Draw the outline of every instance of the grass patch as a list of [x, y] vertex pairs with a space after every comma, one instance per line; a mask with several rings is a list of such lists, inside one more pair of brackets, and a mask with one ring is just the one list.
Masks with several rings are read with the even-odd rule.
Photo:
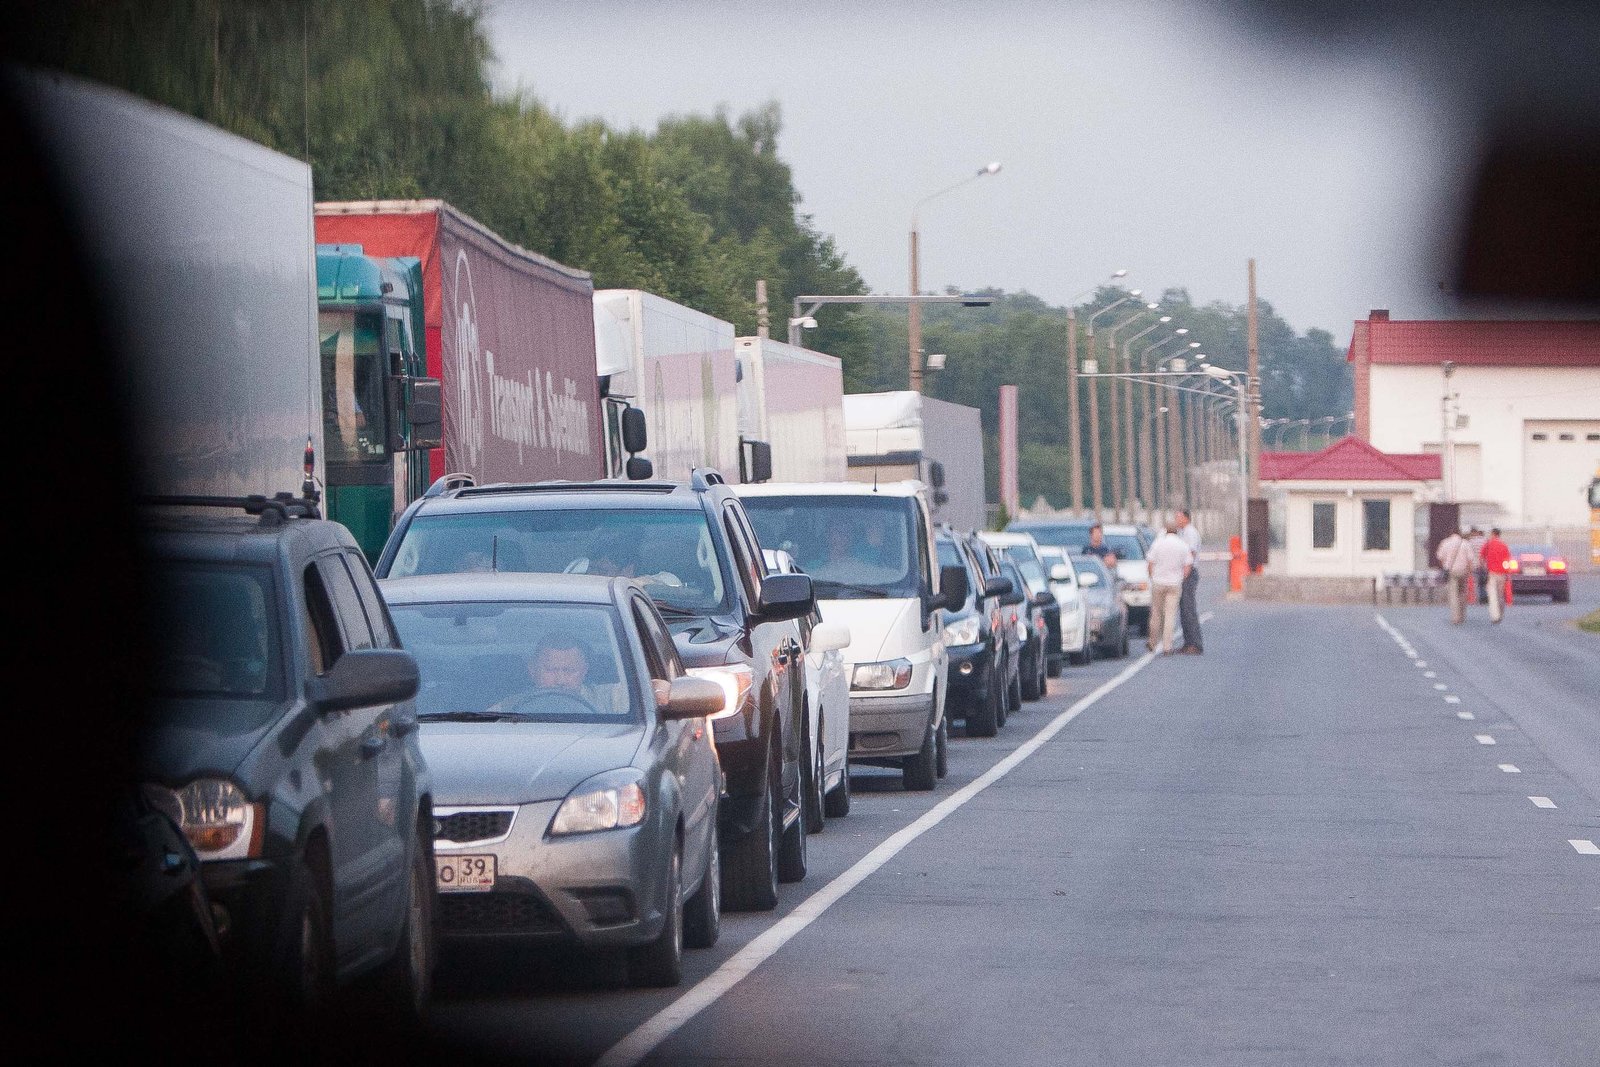
[[1600, 609], [1597, 610], [1578, 620], [1578, 624], [1580, 628], [1588, 632], [1595, 633], [1600, 633]]

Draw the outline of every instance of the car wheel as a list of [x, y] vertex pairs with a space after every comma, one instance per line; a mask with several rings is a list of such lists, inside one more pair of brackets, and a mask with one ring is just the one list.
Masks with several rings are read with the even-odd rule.
[[1562, 604], [1569, 603], [1570, 595], [1570, 591], [1555, 592], [1551, 594], [1552, 603], [1560, 603]]
[[995, 721], [997, 728], [1004, 726], [1008, 718], [1011, 689], [1015, 682], [1012, 672], [1008, 670], [1005, 675], [995, 703]]
[[848, 815], [851, 807], [850, 774], [848, 762], [842, 769], [839, 783], [826, 793], [824, 803], [825, 813], [828, 818], [840, 818]]
[[433, 917], [436, 891], [434, 872], [427, 840], [419, 836], [414, 847], [414, 855], [407, 881], [406, 908], [404, 924], [394, 955], [379, 973], [380, 995], [385, 1003], [399, 1009], [408, 1020], [421, 1020], [431, 995], [435, 958], [435, 947]]
[[[803, 727], [805, 734], [802, 750], [807, 754], [805, 763], [802, 767], [802, 780], [803, 814], [807, 833], [817, 833], [823, 829], [825, 819], [823, 789], [825, 774], [820, 743], [810, 737], [809, 725]], [[826, 734], [819, 719], [819, 736], [826, 736]]]
[[279, 960], [279, 983], [282, 994], [297, 1010], [320, 1009], [327, 1005], [334, 991], [335, 961], [327, 891], [320, 871], [306, 859], [301, 859], [291, 887], [292, 901], [290, 912], [294, 917], [285, 932], [285, 944]]
[[1060, 677], [1063, 671], [1063, 656], [1059, 655], [1047, 656], [1046, 667], [1046, 674], [1047, 678], [1056, 678]]
[[1036, 701], [1043, 695], [1044, 686], [1042, 664], [1042, 655], [1037, 652], [1032, 658], [1024, 661], [1024, 673], [1020, 685], [1020, 699], [1024, 701]]
[[1130, 642], [1126, 627], [1124, 628], [1119, 642], [1117, 658], [1125, 658], [1129, 655], [1130, 649]]
[[685, 934], [685, 914], [682, 895], [681, 844], [674, 847], [669, 862], [666, 890], [666, 918], [660, 933], [653, 942], [628, 950], [628, 976], [630, 983], [636, 986], [658, 988], [676, 986], [682, 981], [682, 963]]
[[1023, 693], [1022, 672], [1019, 666], [1018, 673], [1012, 680], [1008, 695], [1007, 712], [1020, 711], [1023, 700]]
[[1084, 648], [1079, 651], [1070, 653], [1068, 656], [1070, 663], [1075, 666], [1086, 666], [1092, 661], [1093, 651], [1093, 646], [1086, 641]]
[[948, 718], [942, 720], [936, 734], [935, 743], [935, 772], [937, 778], [942, 779], [948, 775]]
[[782, 824], [783, 799], [778, 791], [781, 781], [781, 770], [775, 758], [770, 777], [774, 783], [773, 806], [776, 832], [779, 839], [779, 849], [777, 859], [777, 873], [779, 882], [792, 883], [801, 881], [806, 876], [808, 839], [803, 800], [794, 822], [785, 830]]
[[997, 674], [991, 664], [991, 673], [983, 700], [974, 702], [967, 710], [965, 721], [965, 734], [969, 737], [991, 737], [996, 735], [999, 720], [998, 709], [1000, 688], [1003, 683], [1003, 674]]
[[917, 753], [903, 758], [902, 767], [903, 787], [909, 791], [929, 791], [935, 789], [937, 784], [936, 763], [936, 747], [935, 732], [930, 724], [925, 730], [925, 736], [921, 747]]
[[721, 876], [720, 847], [717, 833], [714, 828], [709, 836], [707, 861], [700, 887], [684, 907], [684, 944], [691, 948], [708, 948], [714, 946], [720, 936], [721, 892]]
[[775, 775], [769, 775], [769, 781], [764, 794], [763, 807], [757, 818], [757, 828], [730, 846], [728, 858], [722, 865], [722, 897], [728, 910], [764, 911], [773, 909], [778, 903], [777, 851], [781, 827], [781, 811], [775, 794], [779, 786]]

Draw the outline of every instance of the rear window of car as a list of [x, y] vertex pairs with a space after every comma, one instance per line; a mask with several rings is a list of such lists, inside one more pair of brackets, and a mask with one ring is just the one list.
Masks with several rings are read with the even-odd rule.
[[558, 722], [628, 722], [637, 719], [621, 630], [610, 607], [536, 602], [437, 602], [390, 605], [391, 615], [405, 647], [416, 658], [422, 683], [416, 699], [417, 715], [424, 720], [467, 720], [502, 718], [509, 721]]
[[664, 509], [573, 508], [416, 515], [408, 528], [387, 577], [482, 571], [596, 574], [636, 578], [658, 604], [696, 614], [713, 614], [730, 610], [727, 573], [704, 512], [698, 508]]

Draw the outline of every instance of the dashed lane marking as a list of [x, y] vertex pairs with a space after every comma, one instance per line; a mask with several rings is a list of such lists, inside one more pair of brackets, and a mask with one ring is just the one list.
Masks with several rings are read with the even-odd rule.
[[1554, 810], [1558, 807], [1550, 798], [1542, 796], [1529, 796], [1528, 799], [1537, 807], [1544, 809], [1550, 809]]
[[[873, 850], [727, 959], [718, 968], [609, 1048], [595, 1063], [595, 1067], [633, 1067], [651, 1054], [660, 1044], [720, 998], [862, 882], [924, 834], [1009, 773], [1066, 727], [1072, 720], [1135, 675], [1155, 658], [1148, 652], [1059, 715], [985, 773], [876, 846]], [[1200, 616], [1206, 622], [1211, 612]]]
[[1438, 691], [1444, 691], [1449, 687], [1443, 683], [1435, 683], [1433, 688]]
[[1462, 701], [1460, 697], [1455, 695], [1446, 695], [1444, 698], [1445, 702], [1452, 704], [1458, 704]]
[[1497, 742], [1493, 736], [1486, 734], [1476, 734], [1475, 738], [1477, 742], [1483, 745], [1495, 745]]
[[1424, 672], [1424, 677], [1431, 679], [1437, 677], [1437, 672], [1429, 670]]
[[1520, 768], [1513, 764], [1503, 763], [1498, 765], [1498, 767], [1502, 772], [1509, 773], [1521, 773]]
[[1593, 855], [1600, 856], [1600, 846], [1597, 846], [1592, 840], [1580, 839], [1569, 839], [1569, 844], [1579, 853], [1585, 855]]
[[1466, 720], [1475, 720], [1475, 714], [1469, 711], [1458, 711], [1456, 714], [1459, 719]]

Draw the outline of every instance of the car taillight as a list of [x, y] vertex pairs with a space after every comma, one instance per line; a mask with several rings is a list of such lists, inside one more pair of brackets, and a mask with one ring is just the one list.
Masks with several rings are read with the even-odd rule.
[[1505, 564], [1505, 569], [1508, 573], [1520, 571], [1520, 565], [1516, 559], [1508, 559]]
[[1561, 559], [1552, 559], [1548, 561], [1548, 569], [1552, 572], [1565, 572], [1567, 569], [1567, 564], [1565, 560]]

